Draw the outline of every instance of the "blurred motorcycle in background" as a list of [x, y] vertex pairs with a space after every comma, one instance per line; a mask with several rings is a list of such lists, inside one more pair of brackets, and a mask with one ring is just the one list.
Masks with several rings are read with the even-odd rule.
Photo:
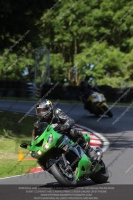
[[106, 102], [106, 100], [105, 96], [101, 93], [97, 92], [94, 92], [87, 98], [86, 102], [82, 100], [84, 99], [82, 99], [83, 97], [81, 94], [80, 97], [81, 100], [84, 104], [84, 108], [90, 112], [91, 113], [96, 115], [97, 116], [102, 115], [106, 115], [110, 117], [110, 118], [113, 117], [113, 114], [109, 108]]

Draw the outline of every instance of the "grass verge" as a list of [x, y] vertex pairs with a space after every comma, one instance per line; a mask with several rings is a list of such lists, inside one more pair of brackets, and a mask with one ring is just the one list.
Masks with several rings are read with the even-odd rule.
[[[36, 118], [32, 116], [28, 116], [20, 123], [17, 122], [23, 117], [23, 114], [18, 114], [7, 112], [0, 112], [0, 120], [1, 118], [0, 125], [0, 178], [8, 177], [17, 175], [26, 174], [28, 173], [27, 170], [38, 166], [36, 160], [26, 160], [31, 157], [28, 149], [22, 149], [20, 146], [21, 143], [26, 142], [30, 142], [31, 140], [31, 134], [33, 127], [33, 123], [35, 123], [36, 119]], [[25, 158], [21, 161], [19, 161], [20, 150]]]

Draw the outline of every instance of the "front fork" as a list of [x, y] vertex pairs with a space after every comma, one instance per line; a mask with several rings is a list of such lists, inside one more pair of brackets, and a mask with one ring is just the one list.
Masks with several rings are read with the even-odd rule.
[[96, 147], [96, 150], [95, 150], [97, 153], [98, 157], [97, 162], [93, 169], [92, 170], [90, 175], [89, 176], [93, 174], [94, 173], [95, 173], [101, 169], [101, 166], [99, 164], [103, 156], [103, 152], [101, 148], [100, 147]]

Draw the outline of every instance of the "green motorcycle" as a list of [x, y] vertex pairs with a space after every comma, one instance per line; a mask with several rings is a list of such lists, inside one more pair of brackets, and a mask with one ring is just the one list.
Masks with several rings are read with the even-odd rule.
[[[39, 164], [43, 169], [43, 170], [47, 171], [52, 174], [59, 183], [66, 186], [74, 186], [76, 185], [78, 181], [83, 180], [89, 179], [89, 178], [96, 183], [103, 183], [107, 182], [108, 178], [109, 178], [107, 168], [106, 170], [105, 165], [101, 158], [102, 158], [102, 152], [101, 148], [96, 147], [96, 151], [98, 155], [98, 159], [99, 160], [95, 161], [95, 164], [91, 162], [90, 158], [87, 156], [85, 150], [76, 142], [74, 143], [69, 137], [54, 130], [51, 124], [50, 125], [47, 123], [43, 122], [43, 133], [34, 140], [32, 140], [29, 146], [30, 153], [33, 158], [36, 158]], [[90, 137], [88, 134], [84, 134], [85, 139], [89, 142], [90, 142]], [[23, 148], [27, 148], [28, 144], [21, 144], [20, 146]]]

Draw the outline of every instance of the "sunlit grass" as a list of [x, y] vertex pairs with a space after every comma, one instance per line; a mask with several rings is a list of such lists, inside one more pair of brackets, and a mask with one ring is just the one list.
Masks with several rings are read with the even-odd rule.
[[[33, 124], [36, 120], [36, 118], [31, 116], [28, 116], [20, 123], [17, 122], [23, 117], [23, 114], [15, 114], [7, 112], [1, 112], [0, 115], [1, 120], [0, 123], [0, 178], [12, 176], [17, 175], [26, 174], [29, 169], [38, 166], [36, 160], [28, 160], [26, 159], [30, 158], [29, 151], [28, 149], [22, 149], [20, 146], [21, 143], [26, 142], [30, 142], [31, 140], [31, 133], [33, 128]], [[20, 151], [21, 151], [24, 158], [22, 161], [19, 161], [20, 156]]]

